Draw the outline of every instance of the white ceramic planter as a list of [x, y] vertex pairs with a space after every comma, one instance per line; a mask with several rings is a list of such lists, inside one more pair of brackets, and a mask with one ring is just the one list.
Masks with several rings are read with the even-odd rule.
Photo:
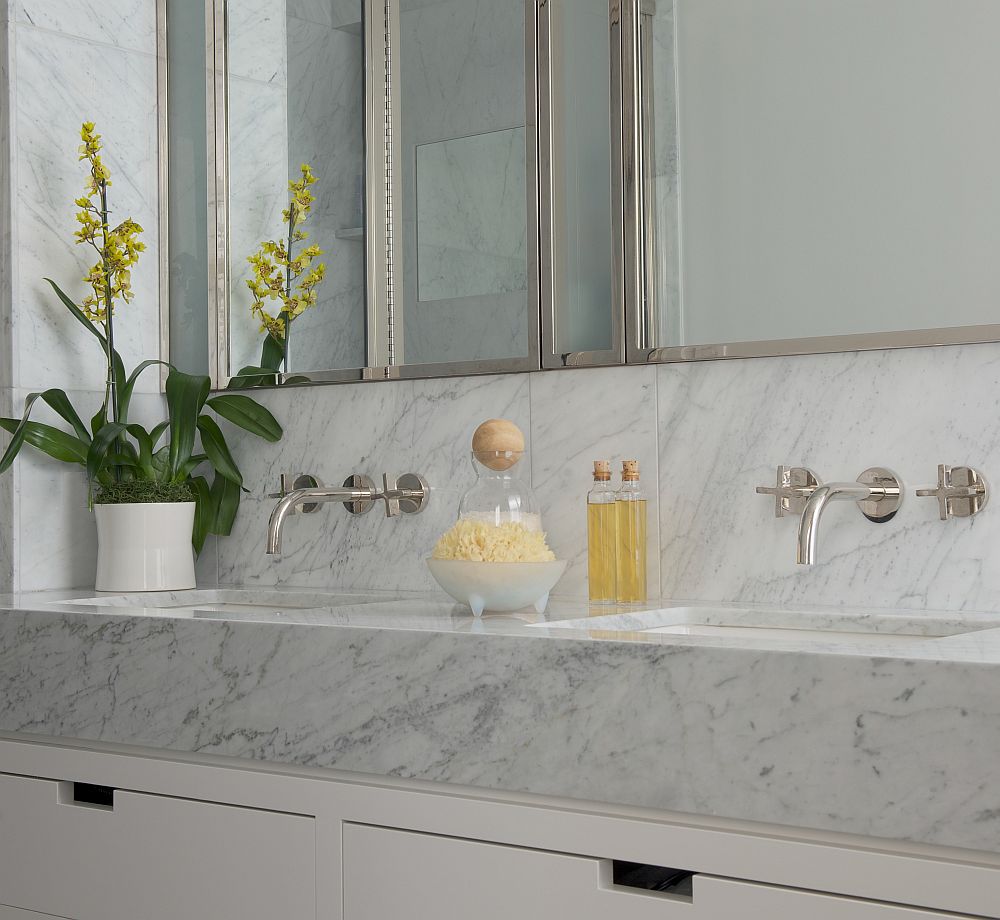
[[192, 502], [177, 503], [95, 504], [98, 533], [98, 557], [96, 589], [100, 591], [147, 591], [192, 589], [196, 587], [192, 535], [196, 503]]

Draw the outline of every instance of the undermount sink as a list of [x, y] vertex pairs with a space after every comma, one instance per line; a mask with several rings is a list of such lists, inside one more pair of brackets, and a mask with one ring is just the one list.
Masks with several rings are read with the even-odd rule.
[[178, 612], [184, 611], [193, 617], [223, 614], [227, 618], [238, 618], [242, 615], [247, 616], [280, 615], [285, 611], [316, 611], [376, 602], [382, 598], [372, 594], [287, 591], [260, 589], [208, 589], [172, 592], [145, 592], [89, 596], [63, 601], [64, 604], [89, 606], [97, 608], [123, 608]]
[[823, 612], [729, 607], [674, 606], [649, 611], [621, 612], [539, 624], [547, 628], [585, 630], [591, 637], [622, 638], [660, 635], [694, 639], [711, 644], [802, 647], [861, 646], [868, 648], [899, 645], [900, 641], [922, 643], [1000, 627], [1000, 617], [989, 614], [970, 614], [945, 617], [912, 613]]

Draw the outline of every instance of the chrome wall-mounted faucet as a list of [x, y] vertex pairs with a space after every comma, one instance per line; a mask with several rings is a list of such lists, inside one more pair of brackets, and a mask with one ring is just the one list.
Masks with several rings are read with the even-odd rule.
[[827, 506], [831, 501], [854, 500], [866, 519], [878, 523], [887, 522], [895, 516], [903, 500], [903, 488], [897, 475], [884, 468], [872, 468], [864, 471], [855, 483], [846, 482], [823, 484], [816, 475], [806, 468], [790, 468], [778, 467], [777, 484], [773, 487], [757, 486], [756, 493], [776, 496], [775, 517], [782, 517], [793, 512], [801, 515], [798, 529], [796, 563], [806, 565], [814, 565], [816, 558], [819, 523]]
[[423, 510], [429, 499], [430, 489], [425, 479], [418, 474], [408, 473], [396, 479], [383, 474], [383, 489], [379, 490], [368, 476], [357, 474], [348, 477], [341, 488], [327, 488], [317, 477], [307, 474], [281, 477], [281, 491], [267, 496], [280, 499], [273, 509], [268, 523], [267, 554], [276, 556], [281, 553], [282, 532], [287, 518], [295, 512], [314, 513], [324, 503], [341, 502], [349, 513], [357, 515], [366, 514], [378, 500], [384, 501], [386, 517], [394, 517], [400, 514], [415, 514]]

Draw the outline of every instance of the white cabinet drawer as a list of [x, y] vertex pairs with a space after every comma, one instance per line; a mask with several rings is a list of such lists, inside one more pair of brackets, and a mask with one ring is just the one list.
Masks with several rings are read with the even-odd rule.
[[702, 912], [697, 914], [697, 920], [766, 920], [832, 920], [961, 920], [962, 915], [925, 910], [806, 891], [724, 879], [695, 876], [694, 901]]
[[[0, 774], [0, 904], [81, 920], [316, 920], [315, 821], [308, 817], [116, 790], [112, 809], [73, 803], [73, 784]], [[8, 920], [22, 920], [16, 912]]]
[[[671, 904], [660, 896], [610, 889], [601, 882], [602, 860], [362, 825], [345, 825], [343, 839], [344, 879], [344, 920], [510, 920], [553, 920], [558, 917], [579, 920], [653, 920], [657, 918], [693, 918], [689, 903]], [[663, 911], [664, 906], [680, 908], [676, 914]]]
[[352, 824], [344, 826], [344, 920], [512, 920], [547, 920], [564, 917], [576, 920], [949, 920], [953, 915], [695, 874], [692, 897], [682, 897], [613, 886], [610, 860], [599, 859], [370, 826]]

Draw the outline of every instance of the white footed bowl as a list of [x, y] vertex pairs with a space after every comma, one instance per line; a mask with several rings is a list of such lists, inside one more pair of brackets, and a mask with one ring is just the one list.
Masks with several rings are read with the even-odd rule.
[[568, 564], [562, 560], [543, 562], [481, 562], [461, 560], [445, 560], [429, 558], [427, 564], [432, 574], [442, 589], [458, 602], [468, 605], [477, 617], [485, 611], [510, 612], [533, 606], [538, 613], [543, 613], [547, 605], [550, 592], [562, 576]]

